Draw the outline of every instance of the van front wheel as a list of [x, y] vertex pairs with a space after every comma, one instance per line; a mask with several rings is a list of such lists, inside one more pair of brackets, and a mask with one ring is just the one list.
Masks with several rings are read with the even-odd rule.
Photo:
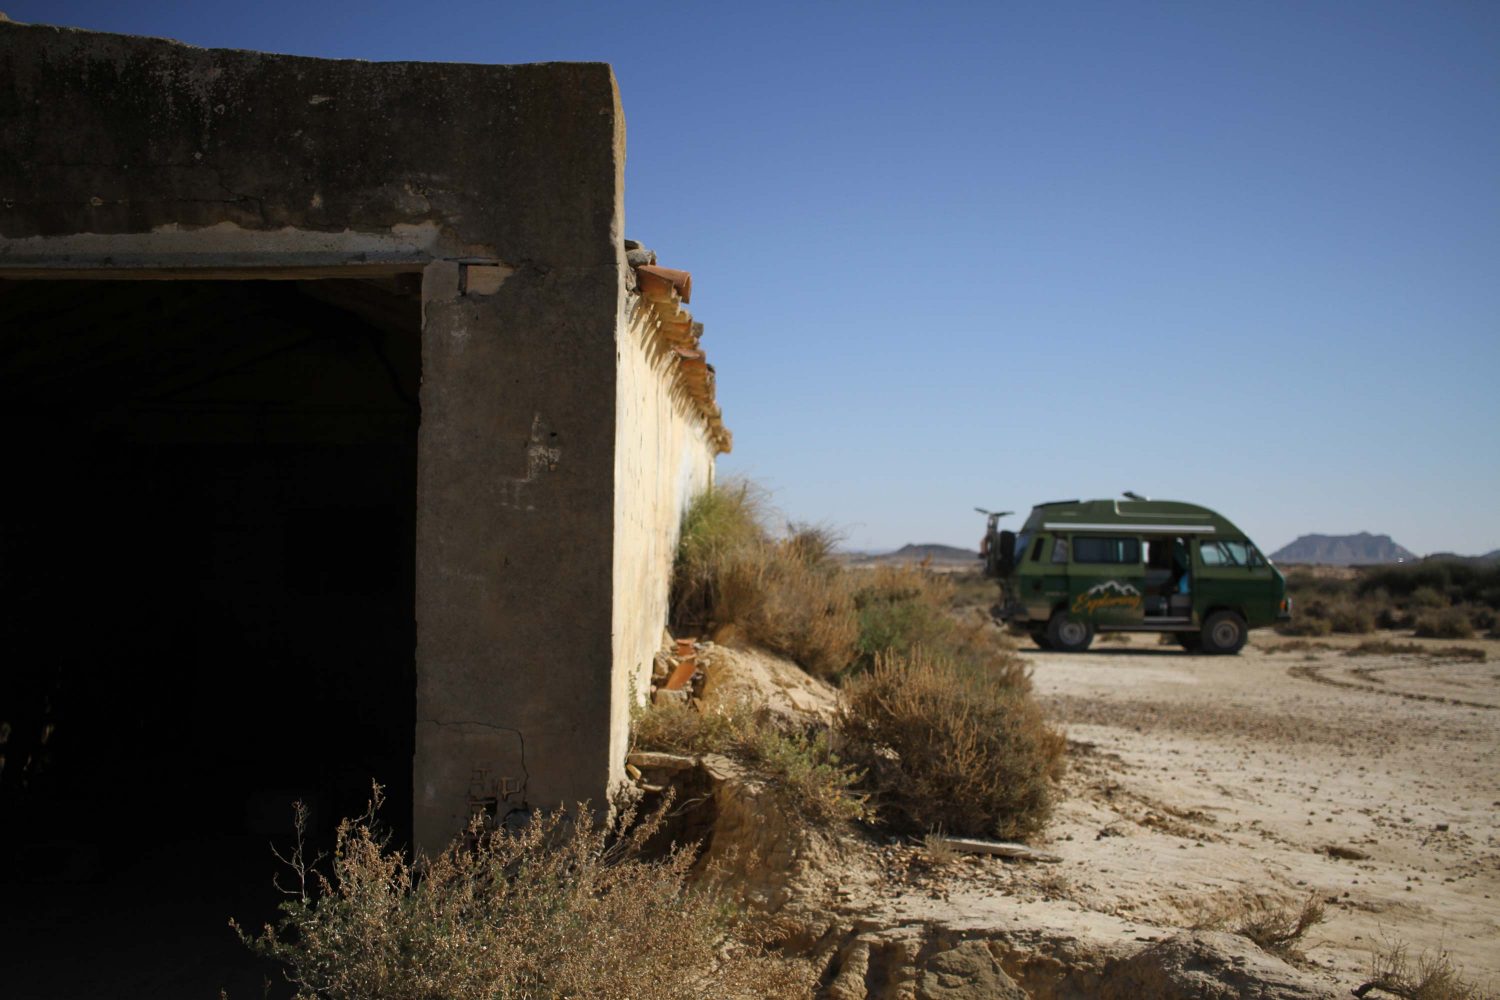
[[1062, 610], [1053, 615], [1048, 624], [1046, 634], [1048, 644], [1052, 649], [1065, 652], [1080, 652], [1087, 649], [1093, 639], [1093, 627], [1088, 623], [1077, 619]]
[[1238, 653], [1246, 642], [1248, 631], [1246, 622], [1240, 615], [1232, 611], [1217, 611], [1210, 615], [1204, 624], [1201, 635], [1202, 652], [1221, 655]]

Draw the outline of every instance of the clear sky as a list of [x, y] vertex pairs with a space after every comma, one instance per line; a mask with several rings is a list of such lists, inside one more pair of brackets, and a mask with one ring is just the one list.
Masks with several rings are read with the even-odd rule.
[[853, 548], [892, 548], [909, 541], [974, 545], [983, 527], [973, 505], [1023, 510], [1043, 500], [1137, 492], [1204, 503], [1236, 520], [1269, 551], [1305, 532], [1378, 531], [1419, 552], [1500, 548], [1500, 2], [794, 3], [215, 2], [0, 0], [11, 19], [171, 37], [191, 43], [331, 57], [489, 62], [600, 60], [614, 64], [628, 120], [627, 230], [670, 265], [694, 272], [694, 302], [736, 447], [719, 468], [759, 478], [791, 517], [843, 526]]

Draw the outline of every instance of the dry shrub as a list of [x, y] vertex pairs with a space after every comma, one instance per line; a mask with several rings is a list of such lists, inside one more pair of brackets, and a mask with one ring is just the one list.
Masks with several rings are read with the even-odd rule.
[[1427, 610], [1447, 607], [1450, 603], [1444, 592], [1433, 586], [1420, 586], [1410, 592], [1408, 599], [1408, 607], [1419, 610]]
[[1432, 647], [1410, 642], [1402, 643], [1382, 639], [1365, 641], [1345, 651], [1343, 655], [1353, 657], [1372, 655], [1414, 655], [1431, 659], [1452, 660], [1465, 660], [1483, 662], [1487, 660], [1487, 652], [1482, 649], [1460, 646]]
[[1374, 631], [1376, 627], [1376, 609], [1364, 603], [1351, 601], [1333, 602], [1329, 607], [1326, 614], [1333, 632], [1348, 634], [1366, 634]]
[[1325, 906], [1314, 893], [1298, 906], [1287, 906], [1256, 897], [1243, 897], [1213, 904], [1199, 911], [1189, 925], [1194, 929], [1227, 930], [1249, 939], [1264, 951], [1289, 961], [1299, 962], [1305, 960], [1298, 946], [1309, 930], [1326, 918]]
[[688, 754], [717, 753], [736, 759], [776, 788], [787, 805], [807, 821], [823, 824], [866, 818], [866, 797], [856, 789], [862, 776], [853, 768], [844, 764], [833, 750], [827, 728], [792, 729], [744, 702], [714, 707], [702, 712], [680, 703], [668, 702], [639, 709], [634, 713], [632, 742], [638, 748]]
[[1267, 647], [1268, 651], [1275, 653], [1288, 653], [1302, 651], [1326, 651], [1331, 650], [1335, 647], [1328, 643], [1303, 639], [1295, 639], [1291, 641]]
[[536, 819], [522, 830], [488, 832], [477, 826], [419, 869], [374, 830], [374, 807], [364, 818], [340, 823], [329, 874], [313, 873], [299, 849], [290, 861], [301, 886], [282, 905], [282, 918], [256, 938], [240, 932], [252, 950], [283, 963], [300, 1000], [427, 1000], [437, 997], [492, 998], [618, 998], [622, 1000], [670, 1000], [806, 996], [810, 987], [803, 970], [738, 940], [727, 906], [709, 892], [688, 886], [690, 854], [676, 850], [660, 861], [646, 861], [639, 852], [659, 824], [660, 815], [622, 836], [593, 823], [586, 808]]
[[1357, 600], [1345, 594], [1316, 594], [1307, 598], [1295, 598], [1296, 613], [1293, 621], [1277, 625], [1277, 631], [1285, 635], [1318, 636], [1334, 633], [1353, 634], [1365, 634], [1375, 630], [1381, 609], [1374, 600]]
[[953, 612], [958, 590], [947, 576], [935, 574], [919, 566], [881, 566], [864, 574], [853, 594], [859, 625], [857, 669], [868, 669], [883, 654], [910, 656], [917, 648], [967, 667], [1016, 672], [1008, 683], [1024, 683], [1024, 668], [1001, 633], [987, 625], [987, 617], [958, 618]]
[[1291, 636], [1326, 636], [1333, 632], [1332, 624], [1328, 619], [1315, 616], [1299, 606], [1291, 622], [1284, 622], [1276, 624], [1275, 629], [1279, 634]]
[[680, 633], [704, 633], [731, 627], [748, 639], [791, 658], [815, 675], [829, 676], [845, 668], [854, 657], [858, 630], [852, 596], [845, 575], [832, 557], [838, 538], [829, 529], [813, 526], [792, 526], [787, 538], [774, 539], [765, 526], [769, 508], [764, 491], [740, 480], [711, 489], [695, 498], [685, 515], [674, 569], [672, 625]]
[[1483, 604], [1463, 604], [1456, 607], [1469, 618], [1474, 631], [1486, 631], [1493, 630], [1500, 621], [1500, 613], [1493, 608]]
[[1373, 990], [1407, 1000], [1491, 1000], [1494, 994], [1462, 978], [1461, 970], [1454, 965], [1446, 952], [1423, 953], [1414, 960], [1410, 958], [1404, 945], [1396, 944], [1373, 953], [1368, 980], [1353, 991], [1354, 996], [1363, 998]]
[[1428, 638], [1467, 639], [1473, 637], [1473, 627], [1468, 617], [1460, 608], [1447, 608], [1442, 610], [1430, 611], [1418, 616], [1415, 628], [1415, 635]]
[[635, 749], [693, 755], [708, 753], [731, 755], [734, 750], [758, 725], [754, 709], [747, 702], [736, 702], [725, 705], [716, 705], [700, 711], [683, 702], [664, 701], [659, 703], [635, 707], [632, 714], [632, 744]]
[[878, 818], [898, 830], [920, 834], [937, 826], [955, 835], [1023, 838], [1040, 831], [1050, 813], [1063, 758], [1064, 738], [1047, 724], [1029, 691], [1029, 679], [1020, 664], [996, 670], [973, 669], [919, 650], [908, 656], [882, 653], [870, 670], [851, 679], [838, 725], [847, 756], [866, 771], [865, 787], [871, 791]]

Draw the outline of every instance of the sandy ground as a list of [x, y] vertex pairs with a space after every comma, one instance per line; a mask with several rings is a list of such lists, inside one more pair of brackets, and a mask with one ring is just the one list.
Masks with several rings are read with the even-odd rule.
[[[1327, 917], [1303, 942], [1308, 962], [1339, 993], [1361, 982], [1374, 950], [1403, 942], [1412, 953], [1446, 951], [1469, 979], [1492, 989], [1500, 979], [1500, 641], [1462, 642], [1489, 655], [1484, 663], [1414, 655], [1344, 655], [1359, 640], [1335, 637], [1310, 650], [1270, 633], [1258, 633], [1239, 657], [1192, 656], [1147, 636], [1107, 637], [1086, 654], [1058, 654], [1023, 645], [1042, 701], [1065, 727], [1072, 749], [1066, 796], [1042, 845], [1064, 858], [1061, 864], [1035, 865], [964, 860], [959, 877], [931, 877], [918, 892], [891, 884], [886, 903], [904, 919], [937, 918], [950, 925], [1024, 928], [1104, 942], [1155, 939], [1247, 897], [1296, 907], [1310, 895], [1325, 902]], [[1455, 643], [1383, 637], [1434, 649]]]

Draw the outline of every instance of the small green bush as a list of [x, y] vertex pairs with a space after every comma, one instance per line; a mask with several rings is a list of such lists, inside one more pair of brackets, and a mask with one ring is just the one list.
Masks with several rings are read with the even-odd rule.
[[1024, 669], [1001, 632], [987, 625], [987, 616], [960, 618], [954, 611], [957, 589], [946, 576], [935, 574], [919, 566], [879, 567], [866, 573], [855, 588], [853, 596], [859, 623], [857, 669], [869, 669], [880, 655], [910, 656], [918, 649], [971, 668], [1017, 672], [1007, 683], [1026, 683]]
[[1459, 608], [1446, 609], [1426, 612], [1418, 616], [1415, 628], [1415, 634], [1420, 637], [1430, 638], [1461, 639], [1472, 638], [1474, 629], [1469, 619]]
[[1447, 607], [1450, 603], [1448, 596], [1442, 591], [1434, 587], [1423, 586], [1411, 591], [1407, 599], [1407, 606], [1413, 609], [1424, 610]]
[[871, 669], [851, 678], [837, 728], [847, 757], [865, 770], [865, 784], [879, 819], [899, 831], [919, 834], [938, 827], [951, 834], [1023, 838], [1040, 831], [1050, 813], [1063, 764], [1064, 738], [1047, 724], [1030, 694], [1024, 670], [976, 670], [918, 651], [910, 655], [881, 654]]
[[669, 702], [638, 709], [633, 718], [633, 744], [640, 749], [689, 754], [718, 753], [738, 760], [762, 776], [781, 793], [788, 806], [813, 823], [866, 819], [866, 797], [857, 789], [861, 776], [854, 768], [844, 764], [833, 750], [827, 728], [795, 729], [779, 723], [745, 703], [711, 707], [701, 712], [685, 704]]
[[284, 964], [300, 1000], [429, 1000], [433, 998], [613, 998], [617, 1000], [696, 1000], [706, 995], [741, 998], [806, 996], [811, 985], [803, 969], [737, 941], [729, 907], [710, 892], [689, 887], [690, 852], [675, 850], [662, 861], [646, 860], [640, 850], [659, 827], [660, 815], [630, 832], [601, 828], [582, 806], [570, 816], [560, 812], [534, 820], [520, 831], [488, 831], [478, 825], [420, 868], [384, 841], [374, 828], [374, 813], [339, 825], [330, 872], [321, 875], [304, 862], [300, 847], [291, 861], [301, 889], [281, 905], [282, 917], [258, 936], [240, 935], [255, 952]]

